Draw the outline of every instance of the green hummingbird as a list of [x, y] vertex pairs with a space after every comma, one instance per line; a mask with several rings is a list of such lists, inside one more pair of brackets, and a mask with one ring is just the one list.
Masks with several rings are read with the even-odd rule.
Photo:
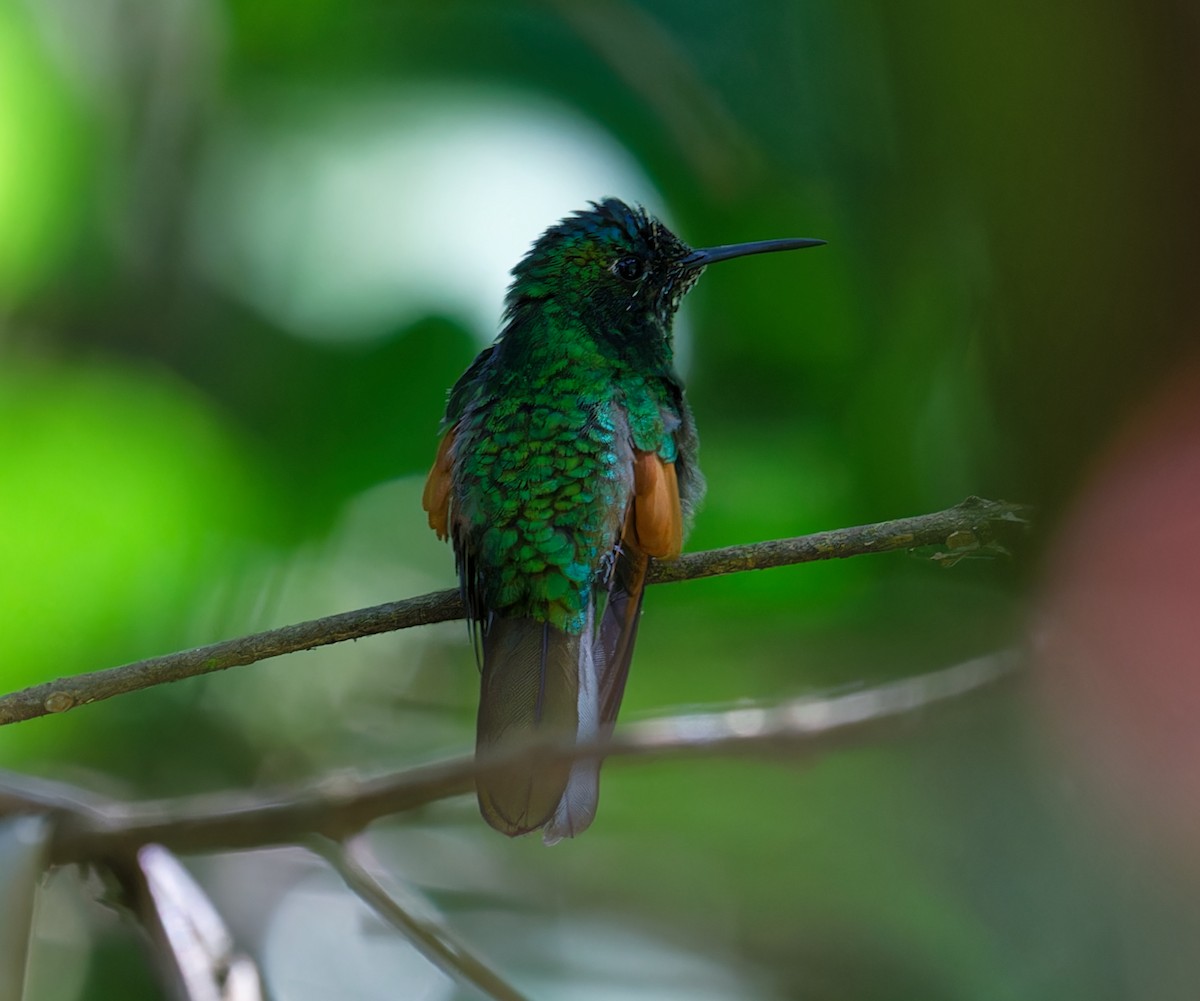
[[[439, 446], [422, 498], [431, 528], [452, 541], [464, 604], [483, 661], [477, 726], [477, 761], [539, 740], [591, 742], [612, 732], [622, 698], [635, 640], [649, 560], [678, 557], [690, 519], [703, 494], [694, 421], [673, 363], [672, 323], [681, 300], [708, 264], [750, 254], [818, 246], [821, 239], [783, 239], [693, 250], [644, 210], [610, 197], [564, 219], [544, 232], [513, 272], [501, 333], [473, 362], [450, 392]], [[512, 837], [541, 828], [546, 844], [581, 833], [592, 821], [597, 803], [600, 760], [547, 756], [544, 762], [483, 771], [476, 782], [479, 807], [488, 824]]]

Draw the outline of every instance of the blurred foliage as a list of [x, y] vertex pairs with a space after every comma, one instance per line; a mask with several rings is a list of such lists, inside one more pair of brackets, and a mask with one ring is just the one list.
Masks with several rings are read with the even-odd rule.
[[[828, 248], [714, 268], [690, 299], [681, 338], [711, 492], [688, 546], [703, 548], [936, 510], [973, 493], [1039, 504], [1048, 533], [1102, 445], [1142, 397], [1192, 349], [1198, 147], [1191, 111], [1200, 27], [1187, 3], [955, 2], [541, 2], [0, 0], [0, 685], [9, 688], [450, 584], [452, 557], [427, 533], [416, 501], [447, 387], [493, 332], [476, 319], [499, 304], [469, 290], [564, 213], [606, 193], [644, 200], [696, 245], [799, 234], [826, 238]], [[1190, 902], [1149, 889], [1153, 868], [1065, 794], [1059, 764], [1020, 697], [1000, 697], [892, 745], [810, 762], [704, 762], [608, 769], [599, 821], [583, 840], [549, 851], [482, 832], [471, 803], [448, 804], [377, 834], [401, 874], [421, 882], [500, 964], [555, 997], [639, 996], [580, 966], [585, 940], [629, 954], [617, 931], [645, 928], [642, 945], [689, 984], [711, 959], [752, 998], [1183, 998], [1199, 971], [1184, 942], [1199, 917]], [[0, 730], [0, 762], [132, 796], [188, 792], [320, 773], [332, 767], [388, 768], [470, 746], [476, 681], [468, 642], [456, 627], [364, 641]], [[1037, 547], [1010, 564], [969, 560], [950, 570], [892, 555], [658, 588], [650, 593], [626, 713], [842, 687], [932, 668], [1018, 640]], [[276, 998], [338, 996], [338, 986], [291, 976], [284, 890], [264, 892], [267, 865], [216, 894], [251, 945], [270, 950]], [[91, 968], [39, 997], [155, 996], [129, 940], [78, 904], [73, 949]], [[454, 129], [473, 102], [515, 135], [538, 121], [561, 160]], [[538, 953], [487, 918], [513, 907], [524, 927], [560, 929]], [[362, 936], [350, 905], [315, 937], [345, 951]], [[68, 944], [40, 931], [31, 975], [39, 986]], [[443, 853], [460, 871], [432, 886]], [[319, 306], [321, 330], [292, 321]], [[404, 990], [367, 978], [381, 997]]]

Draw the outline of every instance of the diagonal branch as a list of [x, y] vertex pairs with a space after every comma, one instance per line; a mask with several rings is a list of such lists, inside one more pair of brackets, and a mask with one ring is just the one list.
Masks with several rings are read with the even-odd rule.
[[214, 794], [135, 804], [104, 803], [96, 796], [66, 796], [63, 787], [0, 774], [0, 802], [23, 812], [48, 814], [55, 823], [50, 855], [56, 864], [129, 855], [142, 845], [153, 842], [179, 853], [290, 844], [309, 833], [340, 841], [357, 833], [373, 821], [471, 791], [479, 770], [508, 768], [517, 760], [556, 754], [568, 759], [598, 756], [652, 758], [724, 754], [773, 754], [782, 751], [811, 757], [848, 746], [860, 746], [891, 737], [916, 713], [925, 713], [988, 689], [1014, 673], [1021, 660], [1016, 652], [989, 655], [938, 671], [829, 698], [802, 698], [776, 705], [651, 719], [623, 727], [613, 740], [580, 745], [535, 743], [480, 763], [468, 756], [415, 766], [393, 774], [367, 778], [340, 776], [255, 795]]
[[158, 845], [144, 844], [129, 858], [108, 860], [109, 868], [124, 890], [121, 902], [143, 929], [152, 957], [168, 994], [179, 1001], [262, 1001], [264, 995], [256, 963], [237, 950], [232, 934], [204, 890], [172, 854]]
[[367, 843], [361, 836], [342, 843], [319, 838], [310, 840], [309, 847], [328, 862], [350, 889], [378, 915], [398, 930], [431, 962], [448, 974], [471, 986], [495, 1001], [525, 1001], [525, 997], [455, 935], [432, 909], [431, 904], [412, 889], [403, 887], [397, 877], [384, 871], [374, 859]]
[[[456, 591], [448, 590], [342, 613], [205, 646], [35, 685], [0, 697], [0, 725], [19, 722], [162, 684], [249, 664], [273, 657], [395, 630], [461, 618], [464, 608]], [[650, 583], [665, 583], [793, 564], [931, 546], [944, 546], [956, 554], [999, 546], [1007, 528], [1027, 523], [1028, 507], [970, 497], [955, 507], [936, 513], [793, 538], [736, 546], [685, 555], [670, 563], [656, 563], [651, 567]]]

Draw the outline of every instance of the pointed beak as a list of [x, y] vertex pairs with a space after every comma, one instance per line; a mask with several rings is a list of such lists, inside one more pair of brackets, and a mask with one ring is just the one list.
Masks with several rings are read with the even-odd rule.
[[824, 245], [826, 241], [818, 239], [802, 238], [792, 238], [761, 241], [699, 249], [693, 251], [678, 261], [681, 266], [689, 268], [699, 268], [715, 262], [748, 255], [807, 248]]

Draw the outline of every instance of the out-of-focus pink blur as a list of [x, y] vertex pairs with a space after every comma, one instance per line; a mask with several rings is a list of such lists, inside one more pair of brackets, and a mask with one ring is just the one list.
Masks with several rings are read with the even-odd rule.
[[1136, 416], [1102, 457], [1048, 552], [1045, 586], [1037, 610], [1033, 636], [1037, 670], [1037, 688], [1055, 734], [1092, 792], [1128, 826], [1128, 832], [1181, 853], [1179, 861], [1200, 866], [1200, 362], [1187, 367]]

